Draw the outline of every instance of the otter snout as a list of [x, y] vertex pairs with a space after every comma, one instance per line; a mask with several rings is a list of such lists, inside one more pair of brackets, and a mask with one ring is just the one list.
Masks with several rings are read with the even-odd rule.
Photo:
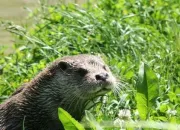
[[108, 79], [109, 75], [106, 73], [102, 73], [95, 75], [96, 80], [99, 81], [106, 81]]

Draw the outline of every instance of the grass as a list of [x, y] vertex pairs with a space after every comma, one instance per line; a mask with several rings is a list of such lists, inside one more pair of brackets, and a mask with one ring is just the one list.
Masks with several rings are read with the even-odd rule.
[[[11, 55], [5, 56], [2, 49], [0, 54], [2, 58], [0, 60], [1, 75], [0, 76], [0, 100], [2, 101], [8, 97], [20, 84], [27, 82], [39, 72], [47, 64], [57, 58], [66, 55], [73, 55], [82, 53], [97, 54], [101, 54], [109, 65], [111, 69], [124, 85], [124, 89], [119, 92], [119, 96], [115, 96], [111, 93], [97, 99], [101, 103], [90, 109], [98, 123], [99, 122], [108, 120], [113, 121], [121, 118], [127, 115], [118, 115], [123, 110], [129, 110], [131, 116], [122, 120], [131, 120], [136, 122], [141, 121], [167, 122], [176, 124], [180, 123], [180, 109], [179, 105], [180, 101], [180, 87], [180, 55], [179, 51], [180, 47], [180, 20], [179, 16], [180, 12], [178, 1], [174, 0], [170, 1], [157, 0], [153, 1], [139, 0], [136, 1], [132, 0], [123, 1], [125, 0], [101, 0], [94, 3], [90, 2], [83, 7], [79, 7], [75, 5], [64, 5], [60, 4], [49, 6], [43, 3], [41, 4], [41, 8], [38, 9], [31, 15], [35, 22], [31, 28], [24, 28], [10, 23], [5, 26], [7, 30], [16, 35], [15, 49], [15, 53]], [[113, 127], [105, 129], [118, 129]]]

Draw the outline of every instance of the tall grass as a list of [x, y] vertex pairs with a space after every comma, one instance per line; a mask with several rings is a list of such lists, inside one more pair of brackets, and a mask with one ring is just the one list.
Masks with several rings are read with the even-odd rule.
[[[109, 65], [111, 69], [120, 81], [125, 84], [125, 88], [120, 92], [120, 96], [115, 96], [110, 93], [98, 100], [102, 103], [91, 109], [98, 121], [107, 120], [114, 120], [121, 117], [117, 115], [121, 109], [126, 109], [130, 110], [131, 115], [130, 119], [134, 121], [143, 120], [148, 120], [180, 123], [180, 109], [179, 105], [180, 101], [180, 52], [180, 15], [179, 2], [175, 0], [168, 1], [158, 0], [151, 1], [141, 0], [113, 0], [101, 0], [97, 2], [90, 2], [82, 7], [70, 4], [66, 6], [61, 4], [50, 6], [42, 3], [40, 8], [35, 11], [31, 15], [34, 20], [34, 23], [31, 28], [24, 28], [17, 25], [10, 24], [6, 25], [7, 30], [16, 34], [15, 49], [15, 53], [8, 56], [3, 56], [3, 51], [1, 52], [0, 67], [1, 72], [0, 79], [0, 97], [1, 101], [8, 97], [20, 84], [27, 82], [39, 72], [47, 64], [56, 58], [66, 55], [73, 55], [82, 53], [97, 54], [101, 54]], [[156, 94], [150, 90], [156, 90]], [[147, 107], [143, 108], [144, 104]], [[142, 66], [143, 61], [144, 67]]]

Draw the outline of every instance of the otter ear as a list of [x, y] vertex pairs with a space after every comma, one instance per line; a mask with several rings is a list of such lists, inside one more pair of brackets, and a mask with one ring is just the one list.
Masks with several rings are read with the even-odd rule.
[[58, 63], [58, 67], [63, 71], [67, 70], [69, 66], [69, 64], [67, 62], [61, 61]]

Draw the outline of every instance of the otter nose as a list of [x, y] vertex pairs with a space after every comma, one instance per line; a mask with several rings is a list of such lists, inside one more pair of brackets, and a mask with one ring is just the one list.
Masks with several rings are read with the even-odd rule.
[[106, 81], [108, 77], [108, 74], [106, 73], [101, 73], [96, 75], [95, 76], [96, 80]]

